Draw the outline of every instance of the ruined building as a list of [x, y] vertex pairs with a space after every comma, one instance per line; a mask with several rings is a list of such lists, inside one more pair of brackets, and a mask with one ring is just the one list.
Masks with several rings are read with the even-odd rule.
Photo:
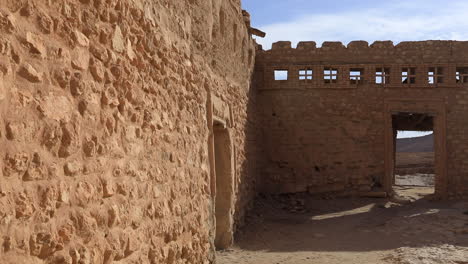
[[0, 139], [2, 146], [0, 153], [0, 263], [213, 263], [215, 248], [224, 248], [232, 244], [234, 231], [241, 225], [256, 193], [312, 192], [338, 192], [350, 194], [380, 189], [391, 193], [395, 129], [434, 129], [436, 137], [436, 192], [442, 197], [458, 197], [468, 194], [468, 124], [466, 117], [468, 102], [468, 43], [441, 41], [393, 44], [389, 42], [352, 42], [346, 48], [340, 43], [325, 43], [320, 49], [310, 42], [300, 43], [296, 49], [286, 42], [276, 43], [270, 51], [263, 51], [250, 36], [263, 34], [250, 26], [248, 13], [241, 11], [240, 0], [197, 1], [193, 0], [0, 0]]
[[261, 171], [261, 189], [266, 192], [339, 192], [354, 194], [380, 188], [391, 194], [394, 172], [396, 130], [434, 131], [435, 145], [436, 194], [441, 197], [460, 197], [468, 193], [468, 122], [467, 118], [468, 98], [467, 84], [468, 80], [468, 42], [446, 41], [403, 42], [395, 46], [391, 41], [377, 41], [370, 45], [363, 41], [353, 41], [346, 46], [339, 42], [325, 42], [319, 49], [314, 42], [300, 42], [296, 48], [291, 48], [291, 42], [279, 42], [274, 44], [271, 50], [257, 52], [255, 77], [258, 101], [257, 108], [260, 113], [263, 132], [263, 144], [266, 162]]

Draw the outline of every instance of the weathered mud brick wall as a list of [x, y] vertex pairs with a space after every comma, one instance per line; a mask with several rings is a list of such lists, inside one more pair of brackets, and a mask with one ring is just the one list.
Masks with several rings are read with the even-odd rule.
[[314, 42], [300, 42], [296, 48], [291, 48], [291, 42], [279, 42], [274, 44], [271, 50], [257, 52], [256, 76], [258, 80], [259, 104], [267, 163], [261, 171], [263, 192], [304, 192], [318, 193], [335, 192], [352, 194], [381, 188], [391, 171], [386, 147], [388, 135], [392, 136], [391, 125], [391, 111], [407, 111], [434, 114], [438, 126], [433, 128], [440, 137], [436, 147], [439, 151], [438, 192], [455, 196], [468, 194], [468, 113], [468, 80], [465, 76], [468, 63], [468, 42], [449, 41], [404, 42], [395, 46], [390, 41], [376, 42], [369, 46], [367, 42], [355, 41], [346, 46], [338, 42], [325, 42], [321, 48], [317, 48]]
[[220, 0], [208, 1], [180, 0], [63, 0], [0, 0], [0, 167], [0, 263], [212, 263], [214, 256], [214, 199], [211, 186], [208, 140], [211, 128], [208, 103], [215, 100], [228, 109], [229, 117], [228, 127], [233, 146], [232, 207], [233, 229], [240, 223], [253, 195], [255, 162], [255, 136], [253, 108], [255, 97], [249, 86], [254, 59], [254, 47], [241, 11], [239, 1]]

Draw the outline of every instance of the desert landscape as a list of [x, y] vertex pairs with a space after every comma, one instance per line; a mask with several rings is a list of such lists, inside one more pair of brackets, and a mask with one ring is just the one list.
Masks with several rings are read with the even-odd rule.
[[434, 138], [432, 134], [426, 136], [411, 138], [397, 139], [396, 153], [395, 178], [395, 185], [427, 187], [434, 187]]

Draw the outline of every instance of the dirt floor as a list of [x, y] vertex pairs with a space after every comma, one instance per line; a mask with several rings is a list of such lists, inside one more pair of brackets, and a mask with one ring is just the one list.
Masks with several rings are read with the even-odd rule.
[[370, 263], [375, 264], [385, 263], [412, 264], [468, 264], [468, 201], [448, 202], [432, 201], [431, 196], [433, 189], [426, 187], [399, 187], [394, 188], [402, 199], [395, 200], [358, 198], [329, 199], [315, 198], [305, 195], [265, 197], [257, 202], [255, 214], [249, 218], [249, 224], [237, 237], [236, 246], [229, 250], [218, 252], [218, 264], [341, 264], [345, 263], [356, 264]]

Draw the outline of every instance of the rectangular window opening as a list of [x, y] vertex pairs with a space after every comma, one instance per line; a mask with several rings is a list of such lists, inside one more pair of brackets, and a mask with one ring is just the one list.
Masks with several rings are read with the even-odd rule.
[[350, 71], [350, 83], [353, 84], [359, 84], [363, 83], [364, 75], [364, 69], [360, 68], [351, 68]]
[[274, 80], [277, 81], [281, 81], [288, 80], [288, 70], [275, 70], [274, 73]]
[[299, 80], [302, 80], [309, 81], [313, 79], [313, 70], [311, 69], [303, 69], [299, 70]]
[[338, 77], [338, 69], [334, 68], [324, 68], [324, 82], [327, 83], [337, 83]]
[[390, 82], [390, 69], [388, 68], [382, 67], [378, 67], [380, 68], [376, 68], [376, 75], [375, 83], [378, 84], [389, 84]]
[[459, 83], [468, 83], [468, 67], [457, 67], [456, 70], [456, 82]]
[[430, 84], [434, 84], [443, 83], [444, 81], [443, 75], [444, 71], [445, 70], [441, 67], [429, 67], [428, 72], [428, 83]]
[[416, 68], [412, 67], [404, 67], [406, 68], [402, 68], [401, 72], [402, 80], [402, 84], [415, 84], [416, 82]]

